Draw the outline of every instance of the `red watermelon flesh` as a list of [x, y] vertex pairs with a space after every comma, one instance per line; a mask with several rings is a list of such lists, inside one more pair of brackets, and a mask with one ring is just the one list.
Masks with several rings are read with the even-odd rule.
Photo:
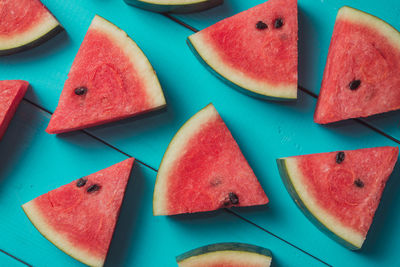
[[126, 186], [130, 175], [134, 159], [131, 158], [124, 161], [51, 191], [27, 203], [22, 206], [26, 214], [37, 229], [51, 242], [66, 253], [78, 260], [90, 266], [102, 266], [106, 257], [107, 253], [112, 237], [124, 195]]
[[[98, 125], [132, 116], [160, 108], [165, 107], [165, 100], [159, 83], [154, 71], [144, 54], [132, 40], [122, 30], [97, 15], [92, 22], [72, 66], [60, 98], [58, 106], [52, 117], [46, 132], [53, 134], [66, 132]], [[87, 90], [84, 92], [77, 93], [76, 90]]]
[[314, 118], [315, 122], [323, 124], [352, 118], [363, 117], [399, 109], [400, 105], [400, 33], [383, 21], [369, 14], [348, 7], [344, 7], [339, 10], [334, 29], [319, 97]]
[[225, 207], [237, 206], [237, 207], [257, 205], [262, 205], [268, 203], [268, 199], [252, 170], [230, 132], [214, 107], [210, 104], [189, 120], [179, 131], [171, 142], [163, 158], [157, 177], [155, 189], [153, 206], [155, 215], [168, 215], [209, 211]]
[[1, 19], [0, 28], [0, 36], [2, 37], [9, 36], [29, 30], [29, 28], [34, 27], [42, 19], [44, 15], [48, 14], [49, 12], [43, 4], [38, 0], [2, 0], [0, 3], [0, 15]]
[[0, 82], [0, 139], [1, 139], [7, 128], [19, 104], [26, 92], [29, 85], [29, 83], [25, 81], [19, 80], [4, 80]]
[[298, 52], [297, 47], [298, 33], [297, 10], [297, 0], [270, 0], [248, 10], [221, 21], [189, 37], [190, 41], [206, 63], [218, 73], [227, 79], [243, 88], [262, 95], [281, 98], [297, 98], [297, 80]]
[[398, 147], [379, 147], [347, 151], [324, 153], [283, 158], [285, 168], [284, 172], [288, 175], [285, 184], [290, 186], [292, 192], [296, 192], [296, 203], [302, 202], [310, 214], [329, 230], [357, 248], [360, 248], [368, 232], [387, 180], [392, 172], [398, 157]]
[[0, 3], [0, 54], [8, 54], [11, 50], [16, 50], [20, 47], [29, 45], [46, 35], [57, 28], [61, 29], [61, 27], [55, 18], [39, 0], [2, 0]]

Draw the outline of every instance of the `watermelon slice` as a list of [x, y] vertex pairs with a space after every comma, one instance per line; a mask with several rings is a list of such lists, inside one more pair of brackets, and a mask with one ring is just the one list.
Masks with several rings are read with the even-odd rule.
[[297, 10], [297, 0], [269, 0], [268, 2], [261, 4], [234, 16], [223, 20], [189, 37], [188, 42], [189, 46], [202, 63], [221, 79], [236, 88], [257, 97], [288, 100], [297, 98], [297, 63], [298, 57], [297, 47], [298, 33]]
[[352, 118], [365, 117], [376, 114], [400, 109], [400, 33], [388, 24], [376, 17], [358, 10], [348, 7], [343, 7], [339, 10], [336, 20], [329, 51], [321, 88], [314, 117], [316, 123], [324, 124]]
[[277, 159], [280, 174], [286, 187], [295, 202], [309, 219], [332, 239], [351, 249], [360, 249], [365, 239], [371, 224], [387, 180], [392, 172], [398, 157], [398, 147], [380, 147], [364, 149], [307, 155]]
[[271, 265], [272, 257], [270, 250], [258, 246], [241, 243], [218, 243], [216, 244], [208, 245], [187, 252], [181, 255], [176, 258], [179, 267], [218, 267], [222, 266], [237, 267], [268, 267]]
[[39, 0], [1, 0], [0, 5], [0, 55], [7, 55], [22, 51], [40, 44], [54, 36], [64, 29], [57, 20]]
[[51, 119], [46, 131], [51, 134], [56, 134], [86, 128], [122, 119], [161, 108], [166, 105], [163, 93], [157, 77], [150, 63], [138, 46], [128, 37], [126, 33], [108, 21], [96, 15], [91, 24], [72, 66], [60, 98], [58, 106]]
[[214, 7], [223, 3], [223, 0], [125, 0], [126, 3], [140, 8], [156, 12], [167, 12], [182, 13], [186, 13], [205, 10]]
[[0, 140], [5, 132], [19, 104], [26, 92], [29, 85], [29, 83], [25, 81], [19, 80], [5, 80], [0, 82]]
[[268, 204], [268, 199], [257, 179], [227, 127], [212, 104], [209, 104], [186, 122], [173, 138], [164, 155], [158, 173], [154, 191], [153, 206], [153, 215], [169, 215], [209, 211], [221, 208], [235, 206], [239, 207]]
[[67, 184], [38, 197], [22, 206], [24, 211], [30, 220], [40, 233], [56, 246], [72, 257], [90, 266], [103, 266], [112, 237], [125, 191], [126, 186], [130, 175], [134, 159], [131, 158], [90, 175]]

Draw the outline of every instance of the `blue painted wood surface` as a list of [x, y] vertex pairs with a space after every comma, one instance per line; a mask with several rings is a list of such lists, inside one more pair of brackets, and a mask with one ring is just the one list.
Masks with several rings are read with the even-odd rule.
[[[372, 0], [298, 0], [299, 12], [299, 84], [318, 95], [326, 61], [331, 37], [337, 12], [340, 7], [347, 5], [372, 14], [384, 20], [400, 31], [400, 4], [395, 0], [384, 0], [379, 2]], [[200, 30], [205, 28], [220, 20], [264, 2], [264, 0], [253, 0], [249, 1], [233, 0], [227, 0], [222, 6], [206, 11], [193, 14], [173, 15], [190, 25]], [[400, 111], [397, 111], [378, 115], [367, 118], [366, 121], [370, 123], [377, 128], [400, 140], [400, 136], [399, 117]]]
[[[2, 220], [0, 220], [0, 247], [21, 259], [34, 266], [81, 266], [81, 264], [59, 250], [43, 237], [33, 226], [20, 207], [24, 203], [40, 195], [80, 177], [87, 175], [125, 159], [125, 156], [82, 133], [75, 133], [68, 136], [68, 141], [63, 138], [48, 135], [44, 131], [49, 119], [48, 114], [23, 101], [0, 146], [3, 155], [0, 164], [0, 212]], [[135, 163], [110, 250], [106, 266], [175, 266], [175, 256], [190, 249], [210, 243], [228, 241], [246, 242], [270, 248], [273, 252], [276, 266], [292, 266], [299, 264], [306, 266], [323, 266], [323, 264], [293, 247], [243, 221], [234, 215], [225, 211], [191, 216], [157, 217], [152, 216], [152, 195], [156, 172], [139, 164]], [[0, 253], [0, 266], [7, 266], [17, 264]]]
[[[209, 73], [191, 53], [185, 42], [192, 32], [162, 15], [141, 10], [124, 4], [122, 0], [94, 0], [80, 1], [44, 0], [44, 2], [66, 28], [66, 32], [37, 48], [16, 55], [0, 58], [0, 79], [25, 79], [33, 84], [26, 97], [48, 110], [54, 110], [72, 62], [94, 14], [102, 15], [126, 31], [140, 46], [149, 58], [159, 77], [168, 102], [168, 110], [89, 129], [89, 132], [155, 168], [159, 165], [169, 141], [182, 124], [196, 112], [210, 102], [214, 104], [231, 130], [270, 199], [269, 207], [234, 209], [235, 212], [306, 251], [333, 265], [350, 266], [400, 265], [397, 258], [400, 217], [398, 211], [400, 207], [398, 167], [389, 183], [364, 249], [360, 252], [351, 252], [339, 246], [317, 230], [301, 213], [293, 203], [281, 182], [275, 163], [275, 158], [300, 154], [396, 144], [385, 137], [353, 121], [327, 126], [320, 126], [312, 122], [315, 100], [301, 92], [296, 103], [280, 103], [255, 99], [231, 89]], [[26, 102], [23, 102], [0, 145], [0, 209], [1, 219], [0, 247], [36, 266], [54, 266], [55, 260], [62, 266], [79, 265], [41, 236], [29, 222], [19, 207], [24, 202], [81, 176], [90, 174], [127, 157], [80, 132], [54, 136], [44, 132], [50, 116]], [[152, 194], [156, 174], [152, 170], [136, 164], [107, 262], [107, 266], [174, 266], [174, 256], [193, 248], [215, 242], [235, 241], [252, 243], [270, 248], [276, 259], [276, 266], [318, 266], [322, 264], [300, 251], [227, 212], [220, 212], [170, 218], [151, 216]], [[300, 84], [314, 92], [318, 92], [337, 9], [345, 3], [380, 16], [398, 28], [399, 5], [393, 0], [387, 0], [387, 5], [379, 5], [374, 1], [327, 1], [299, 0], [300, 44]], [[224, 5], [210, 11], [187, 15], [173, 15], [200, 29], [263, 1], [226, 0]], [[400, 137], [394, 112], [367, 120], [386, 132]]]
[[17, 260], [10, 256], [4, 253], [1, 253], [0, 251], [0, 262], [1, 266], [14, 267], [25, 267], [26, 265]]

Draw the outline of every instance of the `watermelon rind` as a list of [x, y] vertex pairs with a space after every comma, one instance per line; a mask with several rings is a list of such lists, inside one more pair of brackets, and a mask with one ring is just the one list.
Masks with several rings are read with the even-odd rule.
[[163, 179], [168, 176], [168, 171], [172, 169], [172, 167], [175, 163], [175, 159], [179, 157], [183, 152], [188, 141], [197, 131], [201, 130], [202, 125], [208, 121], [210, 117], [219, 115], [214, 106], [210, 103], [198, 112], [185, 123], [177, 132], [169, 144], [161, 162], [157, 175], [154, 191], [153, 200], [153, 215], [166, 215], [167, 213], [166, 201], [167, 197], [168, 179]]
[[188, 13], [206, 10], [222, 4], [224, 0], [170, 0], [166, 1], [154, 0], [124, 0], [127, 4], [147, 10], [155, 12], [165, 13], [163, 12], [184, 13]]
[[179, 267], [188, 267], [193, 265], [198, 266], [199, 263], [207, 264], [204, 263], [219, 263], [220, 261], [225, 259], [229, 262], [245, 263], [254, 266], [270, 266], [272, 259], [272, 255], [271, 251], [265, 248], [249, 244], [232, 242], [228, 243], [221, 243], [213, 244], [197, 248], [182, 254], [176, 257]]
[[297, 84], [293, 85], [283, 85], [279, 86], [275, 85], [270, 85], [264, 82], [260, 82], [244, 75], [240, 72], [230, 67], [223, 63], [224, 62], [213, 48], [208, 45], [207, 42], [203, 41], [201, 35], [193, 34], [187, 38], [187, 44], [193, 53], [200, 62], [203, 65], [213, 74], [231, 87], [245, 94], [258, 98], [271, 100], [286, 101], [297, 100]]
[[282, 158], [277, 159], [277, 163], [280, 175], [286, 188], [293, 200], [307, 218], [323, 232], [332, 239], [349, 249], [353, 250], [357, 250], [361, 248], [365, 238], [362, 234], [354, 231], [350, 228], [345, 226], [342, 224], [318, 205], [316, 200], [308, 193], [307, 188], [303, 185], [302, 180], [304, 180], [301, 173], [298, 169], [297, 164], [297, 160], [294, 158]]
[[66, 239], [61, 235], [56, 232], [44, 219], [39, 211], [35, 206], [34, 202], [30, 201], [21, 206], [23, 210], [31, 222], [34, 226], [46, 239], [52, 243], [58, 248], [68, 255], [77, 260], [87, 265], [92, 266], [103, 266], [104, 259], [93, 257], [91, 254], [84, 251], [75, 246]]
[[16, 35], [12, 37], [7, 38], [0, 38], [0, 56], [10, 55], [19, 52], [35, 47], [50, 39], [65, 29], [61, 25], [53, 15], [49, 12], [37, 25], [28, 31]]
[[400, 49], [400, 32], [391, 25], [385, 21], [375, 16], [357, 9], [347, 6], [343, 6], [339, 11], [336, 20], [344, 20], [359, 24], [365, 25], [372, 28], [376, 30], [386, 38], [396, 47]]

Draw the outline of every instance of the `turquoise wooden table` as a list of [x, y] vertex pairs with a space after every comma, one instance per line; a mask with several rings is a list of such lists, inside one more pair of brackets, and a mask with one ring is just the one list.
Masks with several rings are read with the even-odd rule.
[[[42, 0], [65, 27], [65, 32], [37, 48], [15, 55], [0, 58], [0, 79], [25, 79], [32, 85], [16, 114], [0, 145], [0, 266], [80, 266], [81, 264], [60, 251], [38, 233], [23, 213], [20, 205], [37, 196], [79, 177], [89, 174], [132, 156], [137, 159], [105, 266], [176, 266], [175, 256], [192, 248], [216, 242], [246, 242], [272, 249], [275, 266], [400, 266], [400, 260], [397, 255], [400, 248], [400, 193], [400, 166], [396, 168], [389, 182], [363, 249], [358, 252], [349, 251], [325, 236], [306, 219], [290, 198], [280, 179], [275, 162], [278, 157], [327, 151], [399, 144], [400, 134], [397, 111], [362, 120], [352, 120], [329, 126], [321, 126], [314, 123], [312, 118], [337, 9], [346, 4], [373, 13], [400, 29], [400, 6], [396, 0], [372, 1], [362, 0], [299, 0], [299, 83], [303, 88], [296, 103], [281, 103], [254, 99], [231, 89], [209, 73], [192, 54], [186, 44], [186, 38], [196, 29], [201, 29], [217, 21], [262, 2], [261, 0], [226, 0], [224, 5], [205, 12], [181, 15], [165, 15], [148, 12], [127, 5], [121, 0]], [[70, 67], [91, 20], [96, 13], [104, 17], [123, 29], [136, 41], [146, 54], [157, 72], [168, 103], [167, 110], [77, 132], [55, 136], [43, 132], [55, 108]], [[214, 104], [232, 132], [270, 199], [268, 207], [223, 210], [204, 214], [169, 217], [152, 217], [152, 196], [156, 173], [164, 152], [173, 135], [186, 120], [210, 101]]]

